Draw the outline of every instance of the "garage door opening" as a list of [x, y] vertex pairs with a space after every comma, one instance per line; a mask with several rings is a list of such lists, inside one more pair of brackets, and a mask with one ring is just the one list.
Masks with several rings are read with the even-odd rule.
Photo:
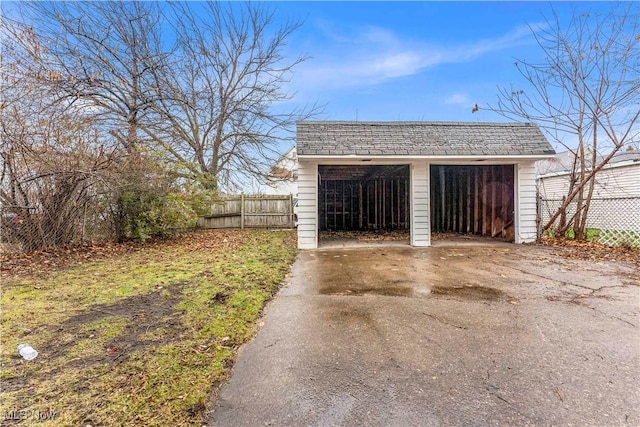
[[430, 165], [431, 213], [431, 237], [434, 241], [461, 236], [481, 236], [501, 239], [511, 242], [515, 241], [514, 207], [514, 165], [461, 166], [451, 165]]
[[408, 244], [410, 224], [410, 186], [408, 165], [357, 165], [339, 166], [319, 165], [318, 170], [318, 205], [319, 237], [321, 242], [346, 240], [355, 241], [400, 242]]

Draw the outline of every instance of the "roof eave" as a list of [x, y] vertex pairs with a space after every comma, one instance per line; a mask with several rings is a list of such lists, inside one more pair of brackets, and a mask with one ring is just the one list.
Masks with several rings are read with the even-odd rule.
[[556, 154], [537, 154], [515, 155], [312, 155], [298, 154], [298, 160], [340, 160], [344, 161], [353, 160], [441, 160], [479, 161], [490, 160], [520, 160], [522, 161], [529, 160], [533, 161], [553, 158]]

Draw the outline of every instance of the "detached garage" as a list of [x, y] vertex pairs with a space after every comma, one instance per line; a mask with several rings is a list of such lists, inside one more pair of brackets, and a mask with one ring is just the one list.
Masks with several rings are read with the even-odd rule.
[[536, 125], [515, 123], [401, 122], [319, 122], [303, 121], [297, 123], [298, 187], [298, 245], [301, 250], [318, 248], [318, 233], [322, 230], [409, 230], [411, 246], [431, 246], [431, 232], [456, 232], [503, 238], [518, 243], [533, 242], [536, 237], [536, 213], [535, 164], [537, 160], [553, 157], [554, 150]]

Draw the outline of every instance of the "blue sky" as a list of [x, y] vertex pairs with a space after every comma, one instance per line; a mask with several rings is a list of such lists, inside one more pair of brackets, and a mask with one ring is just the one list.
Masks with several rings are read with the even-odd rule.
[[515, 59], [537, 60], [541, 57], [529, 27], [538, 28], [554, 9], [562, 21], [568, 20], [574, 12], [595, 12], [608, 8], [607, 3], [584, 2], [287, 2], [273, 2], [277, 19], [305, 20], [304, 25], [291, 37], [288, 49], [292, 53], [306, 53], [312, 57], [297, 68], [291, 82], [291, 89], [297, 91], [294, 103], [318, 102], [327, 106], [321, 119], [338, 120], [363, 120], [506, 121], [501, 116], [486, 110], [471, 114], [471, 109], [475, 103], [482, 107], [495, 101], [498, 86], [522, 87], [523, 83], [514, 66]]
[[[278, 107], [288, 109], [316, 103], [324, 105], [324, 112], [316, 119], [375, 121], [508, 121], [501, 116], [486, 109], [487, 104], [495, 104], [499, 87], [527, 88], [514, 64], [517, 59], [533, 62], [542, 58], [531, 31], [544, 26], [545, 18], [557, 13], [561, 22], [567, 23], [575, 13], [594, 13], [608, 11], [612, 5], [607, 2], [462, 2], [318, 1], [265, 1], [274, 11], [275, 25], [289, 21], [303, 21], [303, 25], [289, 38], [285, 54], [292, 59], [304, 54], [311, 57], [295, 68], [291, 81], [286, 89], [296, 94], [291, 101]], [[288, 140], [282, 143], [281, 151], [288, 151], [292, 142]], [[472, 113], [474, 104], [480, 105], [480, 111]]]

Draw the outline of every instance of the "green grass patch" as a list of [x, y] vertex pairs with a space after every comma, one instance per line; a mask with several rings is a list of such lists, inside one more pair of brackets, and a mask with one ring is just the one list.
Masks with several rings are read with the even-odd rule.
[[[595, 228], [586, 228], [586, 241], [596, 242], [611, 246], [617, 246], [629, 248], [640, 248], [640, 233], [630, 230], [610, 230]], [[575, 240], [575, 232], [573, 228], [569, 228], [565, 233], [563, 237], [569, 240]], [[555, 230], [549, 229], [544, 233], [544, 237], [555, 238], [556, 234]]]
[[[598, 238], [601, 232], [601, 230], [596, 228], [587, 228], [585, 232], [586, 234], [586, 240], [591, 241], [597, 241]], [[573, 228], [569, 228], [566, 232], [564, 237], [571, 240], [575, 239], [575, 232]]]
[[[596, 241], [602, 230], [595, 228], [587, 228], [586, 231], [586, 240]], [[575, 240], [575, 232], [573, 228], [568, 228], [563, 237], [570, 240]], [[556, 230], [552, 229], [547, 229], [544, 234], [545, 237], [554, 238], [560, 236], [556, 236]]]
[[[238, 347], [255, 333], [257, 320], [266, 301], [277, 292], [295, 257], [295, 233], [290, 231], [236, 231], [197, 232], [163, 243], [154, 243], [137, 250], [92, 261], [91, 257], [36, 274], [7, 274], [3, 277], [1, 353], [2, 400], [0, 412], [21, 414], [53, 413], [55, 418], [41, 422], [32, 416], [22, 422], [26, 425], [80, 425], [87, 422], [96, 425], [201, 425], [203, 413], [217, 384], [227, 378]], [[33, 362], [24, 361], [16, 354], [16, 346], [26, 341], [41, 353]]]

